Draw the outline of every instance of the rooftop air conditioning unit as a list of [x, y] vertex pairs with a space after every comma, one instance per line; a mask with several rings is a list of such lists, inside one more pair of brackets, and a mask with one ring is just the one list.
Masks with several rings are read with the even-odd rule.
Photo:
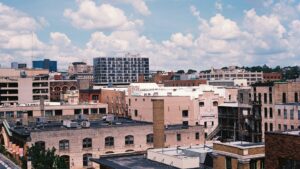
[[90, 122], [86, 120], [87, 121], [82, 121], [81, 124], [82, 127], [85, 128], [89, 128], [90, 126]]
[[64, 120], [63, 123], [64, 126], [68, 128], [76, 128], [78, 124], [79, 123], [68, 120]]

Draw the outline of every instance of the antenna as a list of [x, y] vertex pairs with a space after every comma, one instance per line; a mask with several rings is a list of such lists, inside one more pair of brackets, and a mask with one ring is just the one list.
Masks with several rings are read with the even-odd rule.
[[31, 41], [32, 40], [31, 53], [31, 59], [32, 69], [33, 67], [33, 31], [31, 31], [31, 39], [32, 37]]

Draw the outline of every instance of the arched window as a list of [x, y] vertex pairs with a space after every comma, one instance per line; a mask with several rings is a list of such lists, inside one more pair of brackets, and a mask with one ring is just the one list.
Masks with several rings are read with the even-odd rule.
[[146, 137], [146, 142], [149, 144], [153, 143], [153, 134], [148, 134]]
[[84, 149], [85, 148], [91, 148], [92, 146], [92, 139], [90, 138], [84, 138], [83, 141], [82, 145]]
[[60, 87], [55, 87], [54, 90], [58, 92], [61, 90]]
[[114, 137], [110, 136], [108, 137], [106, 137], [105, 140], [105, 146], [107, 147], [114, 146]]
[[126, 135], [128, 136], [125, 136], [125, 145], [133, 145], [134, 143], [134, 136], [130, 135]]
[[70, 168], [70, 157], [68, 155], [64, 155], [60, 157], [63, 158], [66, 164], [67, 168], [68, 169]]
[[62, 89], [63, 93], [65, 93], [68, 89], [67, 85], [66, 87], [65, 85]]
[[60, 140], [59, 143], [59, 150], [69, 150], [69, 140]]
[[218, 106], [218, 102], [216, 101], [214, 101], [213, 104], [213, 106]]
[[92, 158], [92, 154], [88, 153], [86, 154], [84, 154], [83, 157], [83, 164], [84, 168], [86, 166], [92, 166], [92, 161], [91, 163], [90, 158]]
[[45, 142], [43, 141], [37, 141], [36, 143], [35, 141], [35, 146], [39, 147], [44, 150], [45, 150]]
[[75, 86], [71, 86], [70, 89], [71, 90], [76, 90], [76, 87]]

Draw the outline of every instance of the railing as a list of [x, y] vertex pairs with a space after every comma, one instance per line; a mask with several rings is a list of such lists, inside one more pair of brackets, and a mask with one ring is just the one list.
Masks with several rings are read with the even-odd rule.
[[215, 130], [210, 133], [207, 137], [206, 140], [210, 140], [214, 138], [218, 133], [220, 130], [220, 125], [218, 125], [215, 129]]

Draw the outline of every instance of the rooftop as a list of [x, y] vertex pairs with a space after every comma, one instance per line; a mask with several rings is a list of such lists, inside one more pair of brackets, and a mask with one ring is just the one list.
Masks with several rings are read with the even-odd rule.
[[260, 147], [264, 147], [264, 143], [263, 142], [257, 143], [250, 142], [240, 141], [237, 141], [233, 142], [224, 142], [226, 143], [219, 142], [215, 142], [215, 144], [218, 144], [225, 145], [238, 148], [243, 149], [253, 148]]
[[113, 168], [124, 169], [142, 169], [140, 168], [149, 169], [176, 169], [176, 167], [169, 166], [161, 163], [150, 160], [149, 160], [142, 154], [133, 154], [129, 155], [122, 155], [110, 157], [102, 157], [99, 159], [91, 159], [92, 161], [107, 167]]
[[300, 129], [297, 129], [295, 130], [281, 131], [267, 132], [269, 134], [276, 134], [287, 135], [296, 136], [300, 137]]

